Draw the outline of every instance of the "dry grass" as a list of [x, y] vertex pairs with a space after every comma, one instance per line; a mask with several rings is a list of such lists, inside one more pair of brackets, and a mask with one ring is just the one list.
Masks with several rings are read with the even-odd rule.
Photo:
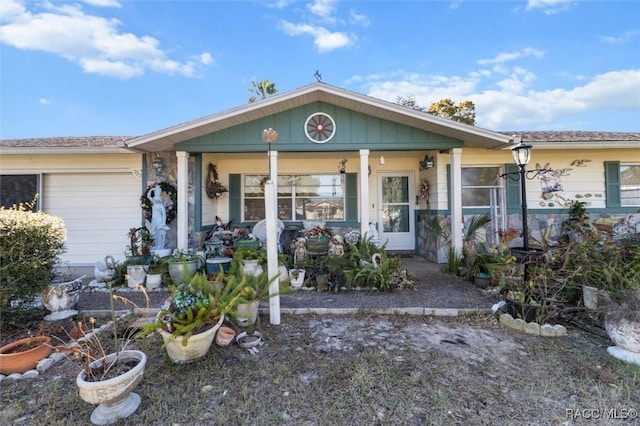
[[[527, 336], [501, 327], [490, 317], [443, 319], [419, 317], [341, 316], [284, 316], [281, 326], [270, 326], [264, 316], [259, 327], [266, 339], [258, 355], [252, 355], [234, 345], [226, 348], [213, 347], [205, 358], [189, 365], [172, 365], [168, 359], [158, 335], [136, 341], [136, 346], [148, 355], [144, 380], [135, 390], [142, 396], [142, 404], [134, 414], [118, 424], [251, 425], [492, 425], [616, 424], [610, 420], [568, 419], [566, 410], [640, 409], [640, 368], [627, 365], [610, 357], [606, 352], [608, 341], [574, 329], [565, 338], [546, 338]], [[88, 424], [93, 407], [79, 399], [74, 382], [78, 367], [64, 360], [37, 379], [2, 384], [0, 422], [6, 424], [50, 425], [55, 424]]]

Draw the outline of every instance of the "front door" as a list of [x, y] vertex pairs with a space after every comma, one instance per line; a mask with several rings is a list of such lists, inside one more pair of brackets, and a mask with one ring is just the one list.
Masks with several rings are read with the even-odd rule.
[[415, 250], [414, 231], [414, 202], [415, 197], [414, 190], [413, 174], [403, 173], [385, 173], [379, 175], [378, 181], [379, 207], [379, 216], [378, 220], [381, 243], [387, 243], [386, 250]]

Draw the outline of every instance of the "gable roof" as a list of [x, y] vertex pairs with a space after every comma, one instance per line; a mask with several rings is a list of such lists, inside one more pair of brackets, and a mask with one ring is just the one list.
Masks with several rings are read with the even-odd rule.
[[125, 143], [130, 148], [147, 152], [172, 150], [175, 144], [212, 133], [315, 102], [319, 101], [379, 118], [463, 141], [464, 146], [487, 148], [504, 148], [509, 144], [510, 136], [500, 133], [461, 123], [410, 109], [400, 105], [353, 92], [321, 82], [317, 82], [292, 91], [279, 94], [229, 110], [197, 119], [131, 139]]

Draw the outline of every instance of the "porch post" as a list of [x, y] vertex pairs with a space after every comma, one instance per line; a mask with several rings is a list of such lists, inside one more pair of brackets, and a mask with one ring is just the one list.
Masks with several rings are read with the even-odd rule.
[[279, 242], [274, 238], [278, 235], [277, 228], [278, 215], [277, 204], [277, 151], [269, 150], [270, 175], [268, 180], [265, 185], [265, 211], [267, 242], [267, 272], [269, 280], [275, 280], [270, 284], [269, 291], [269, 304], [270, 324], [279, 325], [281, 321], [280, 308], [279, 288], [278, 267], [278, 252], [277, 247]]
[[188, 152], [182, 151], [176, 151], [177, 163], [177, 219], [177, 249], [184, 250], [188, 249], [188, 224], [189, 220], [188, 207], [188, 162], [189, 156]]
[[461, 162], [462, 148], [455, 148], [450, 151], [450, 162], [451, 182], [450, 189], [452, 193], [450, 198], [451, 200], [450, 210], [451, 214], [451, 242], [457, 254], [461, 254], [462, 250], [462, 227], [463, 223], [462, 208], [462, 201]]
[[369, 198], [369, 184], [368, 165], [369, 149], [360, 149], [360, 183], [359, 187], [360, 197], [360, 233], [363, 239], [369, 232], [370, 213], [369, 206], [370, 203]]

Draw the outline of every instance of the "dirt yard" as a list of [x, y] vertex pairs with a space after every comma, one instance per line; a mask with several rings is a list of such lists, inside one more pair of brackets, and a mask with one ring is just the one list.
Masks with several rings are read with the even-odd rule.
[[[135, 390], [142, 398], [142, 404], [133, 415], [118, 424], [248, 425], [549, 425], [640, 424], [637, 412], [640, 407], [640, 368], [622, 363], [607, 354], [608, 339], [572, 328], [566, 337], [548, 338], [529, 336], [501, 327], [491, 315], [454, 318], [395, 316], [284, 316], [279, 326], [268, 325], [268, 317], [263, 316], [258, 326], [266, 338], [258, 354], [251, 354], [235, 345], [224, 348], [213, 346], [207, 357], [188, 365], [172, 365], [168, 359], [158, 335], [135, 341], [135, 346], [147, 354], [148, 362], [143, 381]], [[93, 407], [78, 397], [74, 382], [80, 366], [66, 359], [35, 379], [1, 383], [0, 423], [22, 425], [86, 425]]]

